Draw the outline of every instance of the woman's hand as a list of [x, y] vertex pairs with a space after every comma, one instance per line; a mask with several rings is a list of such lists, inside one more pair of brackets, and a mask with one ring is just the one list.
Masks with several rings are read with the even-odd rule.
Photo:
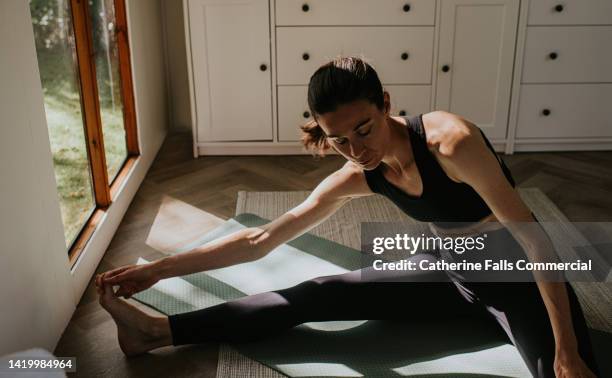
[[122, 267], [97, 275], [95, 282], [97, 289], [100, 293], [104, 293], [104, 285], [119, 285], [119, 289], [113, 294], [118, 297], [122, 296], [127, 299], [133, 295], [150, 287], [159, 281], [160, 277], [153, 264], [146, 264], [142, 265], [130, 265]]
[[554, 367], [554, 371], [557, 378], [596, 378], [595, 374], [587, 366], [579, 355], [577, 351], [568, 352], [558, 351], [555, 356]]

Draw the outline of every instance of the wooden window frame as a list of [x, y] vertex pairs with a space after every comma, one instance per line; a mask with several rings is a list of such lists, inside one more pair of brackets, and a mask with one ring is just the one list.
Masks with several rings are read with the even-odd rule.
[[126, 142], [127, 157], [111, 184], [108, 177], [104, 146], [101, 117], [94, 59], [92, 26], [88, 11], [87, 0], [70, 0], [72, 19], [74, 30], [82, 106], [84, 117], [87, 152], [91, 170], [95, 203], [95, 209], [69, 248], [69, 259], [71, 267], [75, 264], [102, 219], [105, 212], [111, 204], [121, 186], [140, 155], [137, 133], [136, 116], [131, 69], [129, 44], [125, 0], [114, 0], [115, 16], [122, 101]]

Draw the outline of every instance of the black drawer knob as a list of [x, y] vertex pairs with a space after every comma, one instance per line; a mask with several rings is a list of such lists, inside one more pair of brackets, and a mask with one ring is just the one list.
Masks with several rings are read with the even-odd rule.
[[267, 65], [265, 64], [261, 64], [259, 68], [260, 68], [261, 71], [266, 71], [267, 69]]
[[549, 116], [551, 113], [550, 109], [545, 108], [545, 109], [542, 110], [542, 115], [547, 116]]
[[310, 8], [309, 9], [309, 5], [305, 3], [305, 4], [302, 5], [302, 11], [304, 12], [308, 12]]
[[400, 116], [404, 116], [408, 113], [404, 110], [400, 110], [399, 113]]
[[304, 111], [303, 113], [303, 117], [305, 118], [309, 118], [310, 117], [310, 113], [308, 111]]
[[551, 52], [549, 55], [549, 58], [552, 60], [556, 60], [558, 56], [559, 55], [555, 52]]
[[309, 60], [310, 57], [308, 53], [303, 53], [302, 58], [305, 61]]
[[443, 65], [442, 67], [442, 71], [445, 72], [449, 72], [450, 70], [450, 66], [448, 65]]
[[564, 10], [564, 6], [561, 4], [559, 4], [554, 7], [554, 8], [556, 12], [562, 12]]
[[404, 4], [403, 7], [403, 11], [405, 12], [409, 12], [411, 8], [410, 4], [406, 3], [408, 4]]
[[401, 59], [403, 60], [407, 60], [409, 56], [410, 55], [406, 52], [405, 52], [401, 54]]

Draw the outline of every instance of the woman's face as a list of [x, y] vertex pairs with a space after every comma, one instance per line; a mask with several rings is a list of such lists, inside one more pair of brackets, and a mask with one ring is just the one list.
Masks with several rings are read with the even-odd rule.
[[364, 169], [369, 170], [376, 168], [382, 160], [385, 154], [385, 148], [388, 144], [389, 136], [389, 128], [387, 124], [387, 117], [389, 113], [389, 95], [385, 91], [385, 105], [383, 111], [379, 110], [375, 105], [363, 99], [339, 106], [335, 111], [317, 115], [317, 121], [327, 136], [328, 143], [339, 153], [349, 160], [354, 162]]

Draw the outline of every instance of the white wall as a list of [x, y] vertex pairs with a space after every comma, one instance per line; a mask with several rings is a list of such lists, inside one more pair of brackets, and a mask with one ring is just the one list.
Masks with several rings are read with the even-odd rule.
[[128, 17], [137, 118], [142, 154], [74, 268], [70, 270], [64, 238], [53, 168], [32, 28], [27, 0], [1, 0], [0, 6], [0, 117], [0, 268], [0, 355], [21, 349], [37, 346], [53, 350], [136, 191], [154, 158], [166, 134], [167, 106], [163, 49], [161, 0], [128, 0]]
[[0, 354], [17, 349], [36, 345], [51, 346], [60, 335], [67, 320], [71, 315], [75, 302], [63, 233], [46, 122], [32, 29], [30, 21], [28, 2], [23, 0], [2, 0], [0, 4], [0, 97], [0, 180], [2, 189], [0, 197], [0, 260]]
[[165, 25], [166, 49], [168, 66], [169, 88], [170, 126], [175, 130], [191, 131], [191, 122], [188, 75], [187, 71], [187, 67], [183, 10], [183, 0], [163, 0], [164, 17]]

